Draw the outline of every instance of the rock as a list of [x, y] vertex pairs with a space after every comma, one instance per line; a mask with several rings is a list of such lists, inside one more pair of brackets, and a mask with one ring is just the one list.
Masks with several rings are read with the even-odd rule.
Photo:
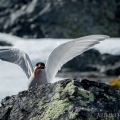
[[107, 66], [108, 65], [109, 66], [110, 65], [114, 65], [119, 62], [120, 62], [120, 55], [112, 55], [107, 53], [105, 54], [104, 54], [101, 56], [103, 61], [103, 64]]
[[116, 63], [115, 65], [109, 66], [106, 68], [105, 73], [108, 75], [118, 75], [116, 76], [120, 75], [120, 62]]
[[107, 74], [108, 75], [119, 75], [120, 73], [120, 55], [114, 55], [106, 54], [102, 54], [98, 51], [94, 49], [91, 49], [78, 56], [68, 62], [62, 67], [62, 68], [64, 72], [64, 68], [68, 68], [66, 70], [68, 69], [68, 71], [76, 71], [85, 72], [92, 71], [103, 72]]
[[100, 71], [98, 67], [96, 66], [102, 63], [102, 61], [101, 54], [99, 53], [100, 52], [94, 49], [91, 49], [78, 56], [73, 59], [65, 64], [63, 67], [72, 69], [74, 71], [83, 71], [81, 72], [86, 71]]
[[120, 36], [119, 27], [120, 14], [119, 9], [119, 1], [111, 0], [112, 1], [106, 0], [107, 1], [95, 0], [94, 1], [88, 0], [81, 0], [83, 1], [75, 0], [68, 0], [70, 1], [64, 0], [32, 0], [15, 0], [11, 2], [11, 0], [0, 0], [0, 32], [9, 33], [22, 37], [33, 38], [42, 38], [46, 37], [57, 38], [75, 38], [91, 34], [106, 34], [112, 36]]
[[77, 120], [89, 120], [93, 119], [96, 120], [115, 119], [116, 116], [118, 120], [119, 118], [120, 120], [119, 111], [120, 105], [119, 101], [120, 97], [119, 90], [113, 88], [103, 83], [99, 83], [92, 81], [87, 80], [85, 79], [81, 81], [79, 80], [75, 80], [65, 79], [67, 80], [60, 81], [53, 84], [48, 84], [34, 87], [26, 91], [21, 92], [17, 95], [9, 97], [7, 97], [1, 101], [0, 114], [0, 120], [8, 120], [12, 119], [17, 120]]
[[0, 41], [0, 46], [12, 46], [12, 44], [4, 41]]

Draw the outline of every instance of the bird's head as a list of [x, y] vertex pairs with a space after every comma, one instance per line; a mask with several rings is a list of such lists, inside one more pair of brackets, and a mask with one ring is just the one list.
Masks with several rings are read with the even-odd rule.
[[41, 69], [45, 69], [45, 64], [43, 62], [40, 62], [36, 63], [36, 68], [37, 70]]
[[46, 68], [44, 63], [43, 62], [40, 62], [36, 63], [36, 64], [34, 72], [34, 80], [36, 81], [36, 85], [37, 83], [38, 85], [36, 77], [37, 75], [38, 70], [45, 69]]

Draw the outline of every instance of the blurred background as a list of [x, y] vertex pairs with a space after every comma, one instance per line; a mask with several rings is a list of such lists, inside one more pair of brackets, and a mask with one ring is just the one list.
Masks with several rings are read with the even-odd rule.
[[112, 1], [107, 0], [103, 1], [99, 0], [13, 0], [11, 3], [11, 0], [0, 0], [0, 32], [9, 33], [20, 37], [29, 38], [74, 38], [91, 34], [105, 34], [109, 35], [113, 37], [119, 37], [120, 35], [120, 28], [119, 24], [120, 20], [120, 0], [110, 0]]
[[[0, 48], [3, 48], [7, 46], [16, 47], [25, 51], [29, 55], [34, 67], [36, 62], [40, 61], [45, 62], [50, 54], [54, 48], [63, 43], [74, 38], [78, 38], [83, 36], [95, 34], [103, 34], [108, 35], [112, 37], [102, 42], [83, 54], [73, 59], [63, 66], [61, 70], [57, 75], [58, 78], [55, 81], [66, 78], [72, 78], [81, 79], [85, 78], [90, 80], [94, 80], [98, 82], [103, 82], [109, 84], [109, 82], [115, 79], [114, 86], [118, 85], [119, 81], [120, 69], [120, 11], [120, 0], [108, 0], [104, 1], [98, 0], [11, 0], [0, 0]], [[27, 83], [29, 82], [27, 78], [20, 67], [10, 63], [0, 61], [0, 100], [6, 96], [9, 95], [17, 94], [19, 91], [27, 89]]]

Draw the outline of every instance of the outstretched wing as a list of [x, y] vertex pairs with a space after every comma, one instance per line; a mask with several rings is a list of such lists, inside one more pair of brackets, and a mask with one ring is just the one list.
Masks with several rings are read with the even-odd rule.
[[99, 43], [99, 41], [104, 40], [104, 39], [109, 37], [110, 36], [102, 35], [92, 35], [84, 37], [83, 37], [76, 39], [73, 40], [62, 44], [61, 45], [54, 49], [50, 55], [46, 64], [46, 73], [48, 82], [52, 82], [53, 79], [57, 73], [64, 64], [70, 60], [86, 51], [91, 47], [94, 45]]
[[0, 59], [4, 61], [10, 62], [16, 64], [20, 66], [26, 74], [28, 78], [29, 79], [33, 72], [33, 67], [30, 60], [28, 55], [24, 52], [18, 49], [14, 48], [6, 48], [4, 49], [0, 49]]

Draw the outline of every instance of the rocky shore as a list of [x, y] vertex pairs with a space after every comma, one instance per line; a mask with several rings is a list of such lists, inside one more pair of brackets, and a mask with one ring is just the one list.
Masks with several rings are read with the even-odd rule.
[[105, 0], [107, 1], [95, 0], [91, 1], [91, 0], [42, 0], [13, 0], [11, 3], [11, 0], [0, 0], [0, 32], [9, 33], [18, 36], [26, 38], [75, 38], [91, 34], [104, 34], [112, 36], [119, 37], [120, 35], [119, 23], [120, 21], [120, 4], [119, 0]]
[[119, 90], [113, 88], [103, 83], [98, 83], [93, 81], [85, 80], [87, 79], [81, 80], [75, 80], [65, 79], [67, 80], [60, 81], [53, 84], [48, 84], [34, 87], [26, 91], [21, 92], [16, 95], [9, 97], [9, 96], [5, 98], [1, 101], [0, 114], [0, 120], [51, 120], [119, 120], [120, 118], [120, 102], [119, 104], [120, 97]]

